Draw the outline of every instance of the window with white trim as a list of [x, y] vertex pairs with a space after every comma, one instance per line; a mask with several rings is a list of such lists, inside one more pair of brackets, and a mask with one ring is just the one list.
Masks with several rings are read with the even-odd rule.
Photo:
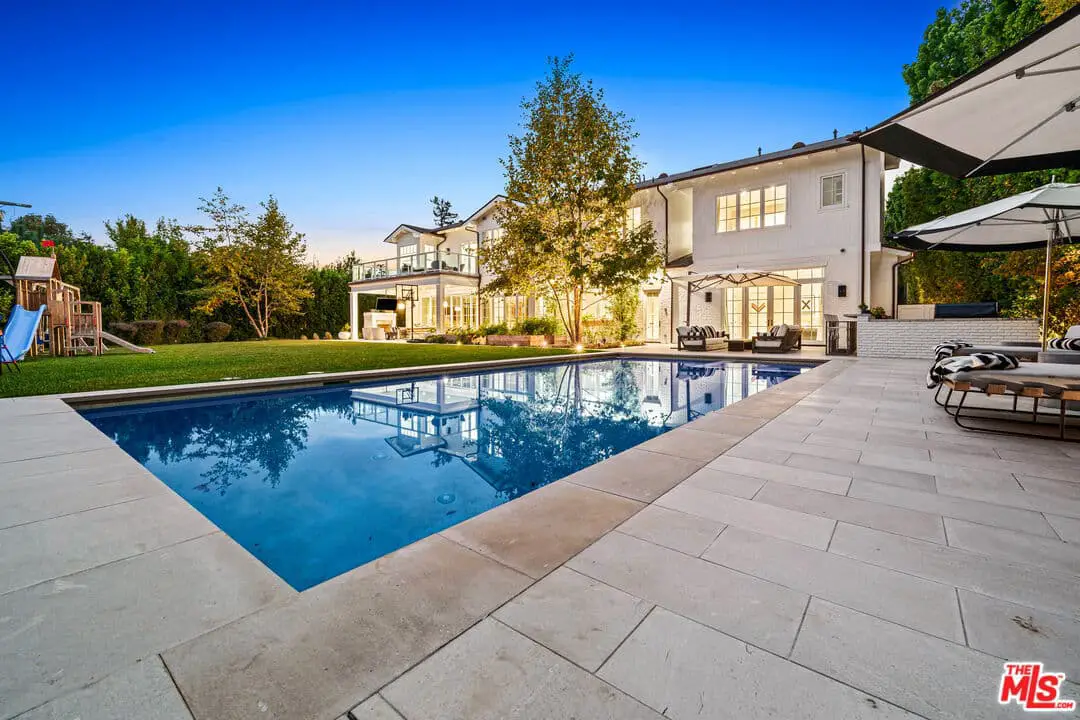
[[837, 174], [828, 175], [821, 177], [821, 191], [820, 198], [821, 208], [831, 208], [844, 206], [846, 201], [845, 194], [845, 173], [835, 173]]
[[486, 243], [495, 241], [501, 239], [505, 233], [504, 229], [500, 228], [493, 229], [487, 230], [481, 232], [481, 241]]
[[787, 184], [778, 184], [770, 186], [742, 190], [737, 193], [719, 195], [716, 200], [716, 233], [782, 226], [786, 224]]
[[628, 231], [632, 231], [638, 228], [641, 224], [641, 207], [631, 207], [627, 209], [625, 223]]

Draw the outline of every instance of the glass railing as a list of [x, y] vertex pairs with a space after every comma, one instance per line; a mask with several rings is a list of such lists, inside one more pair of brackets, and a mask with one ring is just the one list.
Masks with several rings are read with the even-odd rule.
[[478, 274], [477, 258], [473, 255], [458, 253], [449, 253], [433, 251], [361, 263], [353, 266], [352, 279], [356, 282], [446, 271], [472, 275]]

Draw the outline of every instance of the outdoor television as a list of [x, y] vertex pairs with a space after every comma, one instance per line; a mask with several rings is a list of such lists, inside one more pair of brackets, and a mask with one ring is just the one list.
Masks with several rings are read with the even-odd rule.
[[396, 298], [390, 297], [380, 297], [376, 299], [376, 304], [375, 308], [377, 311], [392, 312], [397, 310], [397, 302]]

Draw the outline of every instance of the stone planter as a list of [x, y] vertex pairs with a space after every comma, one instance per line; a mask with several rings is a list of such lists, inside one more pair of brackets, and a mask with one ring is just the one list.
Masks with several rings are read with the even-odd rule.
[[495, 346], [529, 346], [538, 347], [551, 344], [549, 336], [540, 335], [487, 335], [485, 344]]
[[340, 331], [337, 336], [339, 340], [348, 340], [352, 337], [350, 332]]

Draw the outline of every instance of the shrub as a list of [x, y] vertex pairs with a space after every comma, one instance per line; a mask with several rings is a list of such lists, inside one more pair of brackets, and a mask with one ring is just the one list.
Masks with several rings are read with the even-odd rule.
[[136, 328], [133, 323], [116, 322], [109, 325], [109, 331], [121, 338], [129, 342], [134, 342], [136, 335]]
[[314, 332], [311, 337], [311, 340], [315, 340], [316, 341], [320, 340], [320, 335], [316, 332]]
[[455, 338], [454, 342], [461, 342], [465, 344], [472, 344], [476, 341], [480, 334], [480, 330], [476, 328], [461, 327], [450, 329], [447, 334]]
[[329, 331], [323, 333], [323, 339], [328, 340], [334, 339]]
[[629, 287], [619, 290], [611, 296], [610, 306], [612, 319], [616, 326], [617, 340], [624, 341], [636, 338], [639, 333], [637, 319], [640, 306], [640, 299], [638, 287]]
[[547, 317], [540, 317], [536, 318], [527, 318], [519, 322], [513, 329], [513, 334], [524, 335], [536, 335], [553, 336], [559, 333], [559, 323], [555, 318]]
[[308, 336], [305, 334], [301, 334], [299, 339], [304, 341], [308, 340]]
[[503, 323], [489, 324], [482, 326], [479, 330], [479, 334], [483, 336], [492, 335], [509, 335], [510, 333], [507, 325], [504, 321]]
[[135, 343], [142, 346], [159, 345], [162, 343], [163, 335], [164, 322], [160, 320], [141, 320], [132, 323], [135, 329]]
[[443, 334], [432, 334], [425, 337], [425, 342], [429, 343], [438, 344], [445, 344], [451, 342], [450, 336]]
[[166, 321], [164, 324], [163, 333], [165, 342], [170, 343], [180, 343], [183, 335], [190, 325], [188, 321], [180, 319]]
[[880, 306], [876, 306], [872, 308], [871, 307], [870, 312], [871, 316], [876, 319], [882, 319], [886, 317], [886, 312], [884, 308]]
[[232, 330], [232, 326], [228, 323], [215, 321], [206, 324], [204, 327], [204, 337], [207, 342], [220, 342], [225, 340]]

